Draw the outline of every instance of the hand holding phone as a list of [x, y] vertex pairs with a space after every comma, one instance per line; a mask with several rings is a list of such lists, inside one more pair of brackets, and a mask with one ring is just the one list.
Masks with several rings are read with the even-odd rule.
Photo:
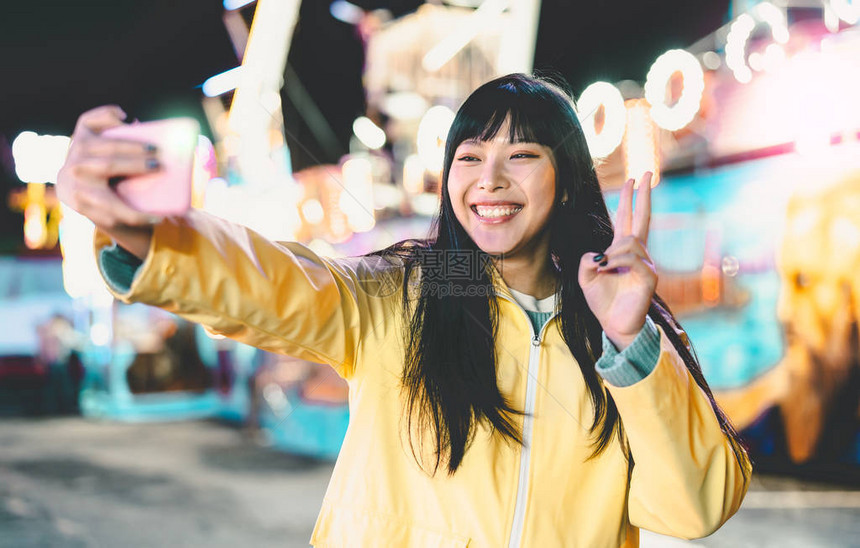
[[175, 215], [184, 213], [190, 208], [191, 202], [193, 159], [200, 129], [198, 122], [191, 118], [175, 118], [146, 122], [140, 122], [109, 128], [102, 132], [103, 137], [134, 141], [150, 144], [156, 147], [155, 157], [161, 168], [151, 173], [136, 175], [122, 179], [115, 186], [116, 193], [133, 208], [139, 211], [155, 215]]

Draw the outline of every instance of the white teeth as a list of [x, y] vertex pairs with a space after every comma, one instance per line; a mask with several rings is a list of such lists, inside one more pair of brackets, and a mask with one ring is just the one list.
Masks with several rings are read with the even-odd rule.
[[498, 207], [476, 206], [474, 207], [479, 216], [485, 218], [495, 218], [513, 215], [522, 209], [522, 206], [508, 206]]

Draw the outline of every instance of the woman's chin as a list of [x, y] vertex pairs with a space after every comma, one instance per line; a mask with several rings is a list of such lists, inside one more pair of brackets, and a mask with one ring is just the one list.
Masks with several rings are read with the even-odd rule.
[[485, 253], [493, 257], [501, 257], [509, 253], [511, 248], [510, 246], [505, 246], [496, 244], [494, 245], [481, 245], [479, 242], [478, 247]]
[[509, 234], [489, 234], [473, 233], [472, 238], [476, 245], [485, 253], [492, 256], [503, 256], [508, 255], [517, 250], [522, 248], [522, 243], [521, 239]]

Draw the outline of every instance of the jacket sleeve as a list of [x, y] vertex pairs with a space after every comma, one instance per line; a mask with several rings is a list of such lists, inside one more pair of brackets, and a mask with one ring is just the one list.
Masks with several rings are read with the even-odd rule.
[[323, 258], [297, 242], [271, 242], [250, 229], [194, 209], [183, 217], [168, 217], [156, 226], [149, 253], [127, 289], [110, 283], [110, 275], [104, 269], [103, 253], [112, 248], [114, 242], [105, 234], [97, 230], [94, 243], [99, 266], [112, 294], [124, 303], [139, 302], [158, 307], [205, 326], [211, 331], [263, 349], [333, 366], [343, 378], [353, 376], [357, 350], [364, 334], [394, 317], [388, 297], [396, 293], [395, 270], [380, 268], [381, 258], [356, 258], [337, 260]]
[[689, 539], [710, 535], [738, 510], [747, 491], [752, 468], [745, 451], [739, 463], [728, 439], [721, 430], [710, 401], [691, 376], [680, 356], [666, 336], [660, 326], [660, 351], [656, 366], [647, 377], [629, 386], [606, 385], [617, 406], [634, 461], [628, 496], [628, 516], [631, 524], [659, 533]]
[[629, 346], [619, 352], [604, 332], [602, 336], [603, 353], [595, 364], [596, 371], [606, 381], [615, 386], [629, 386], [647, 377], [656, 365], [660, 350], [660, 334], [656, 325], [650, 317], [646, 315], [645, 324], [639, 333]]

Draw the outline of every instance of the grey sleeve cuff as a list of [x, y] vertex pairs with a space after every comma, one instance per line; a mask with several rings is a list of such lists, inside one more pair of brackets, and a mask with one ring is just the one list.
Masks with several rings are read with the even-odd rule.
[[646, 316], [645, 324], [639, 334], [629, 346], [620, 352], [616, 348], [604, 332], [602, 336], [603, 348], [603, 354], [597, 361], [595, 366], [597, 371], [606, 381], [615, 386], [624, 387], [632, 385], [648, 376], [656, 365], [660, 352], [660, 334], [652, 319]]
[[111, 247], [103, 248], [99, 254], [98, 259], [98, 267], [103, 277], [109, 286], [119, 293], [126, 293], [129, 291], [133, 281], [143, 261], [120, 246], [115, 244]]

